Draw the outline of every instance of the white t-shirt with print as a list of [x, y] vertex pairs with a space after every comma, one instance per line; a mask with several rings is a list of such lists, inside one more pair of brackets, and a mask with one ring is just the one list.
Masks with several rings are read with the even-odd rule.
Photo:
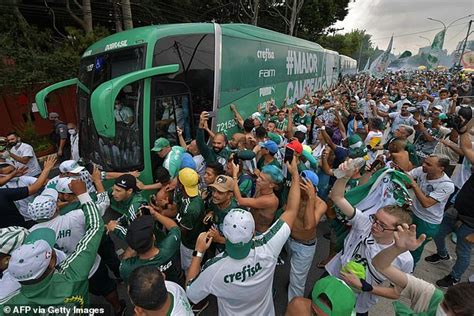
[[169, 281], [165, 281], [165, 286], [168, 292], [172, 297], [172, 307], [171, 312], [166, 315], [173, 316], [190, 316], [194, 315], [192, 309], [185, 292], [183, 288], [177, 284], [173, 282]]
[[[355, 209], [355, 213], [353, 218], [349, 222], [352, 226], [350, 231], [344, 242], [344, 247], [325, 267], [329, 274], [336, 277], [340, 277], [340, 271], [342, 267], [346, 265], [349, 261], [353, 260], [362, 264], [366, 267], [366, 281], [374, 286], [381, 285], [386, 278], [373, 267], [372, 260], [380, 251], [390, 246], [390, 244], [381, 244], [377, 243], [371, 233], [372, 224], [367, 214], [363, 213], [358, 209]], [[357, 295], [356, 308], [356, 313], [365, 313], [378, 301], [378, 297], [367, 292], [362, 292]], [[409, 252], [404, 252], [394, 260], [393, 265], [402, 271], [407, 273], [411, 273], [414, 267], [413, 258]]]
[[[56, 235], [56, 239], [55, 248], [60, 250], [69, 255], [75, 251], [77, 245], [86, 232], [86, 227], [84, 214], [82, 209], [77, 209], [71, 211], [64, 215], [57, 216], [49, 221], [39, 223], [30, 228], [30, 232], [40, 228], [49, 228], [55, 231]], [[100, 216], [102, 216], [110, 204], [110, 201], [106, 192], [101, 192], [97, 197], [97, 201], [94, 203], [99, 207]], [[96, 259], [89, 275], [90, 276], [94, 274], [98, 267], [101, 259], [99, 255], [96, 255]]]
[[395, 131], [400, 125], [406, 125], [411, 126], [418, 125], [418, 121], [414, 119], [413, 115], [409, 113], [409, 116], [402, 116], [400, 112], [392, 112], [394, 113], [389, 113], [389, 117], [392, 119], [391, 132]]
[[253, 245], [247, 257], [241, 260], [237, 260], [230, 257], [224, 252], [206, 262], [199, 276], [190, 283], [186, 292], [189, 299], [195, 303], [200, 301], [210, 294], [216, 295], [218, 304], [219, 315], [264, 315], [268, 316], [275, 315], [272, 293], [274, 274], [278, 256], [291, 232], [290, 228], [283, 220], [279, 219], [263, 234], [253, 241]]
[[17, 146], [19, 147], [15, 146], [11, 148], [10, 152], [18, 156], [23, 157], [31, 157], [27, 163], [26, 165], [19, 162], [15, 160], [15, 163], [16, 167], [21, 167], [25, 166], [29, 169], [28, 170], [26, 174], [28, 176], [36, 176], [40, 174], [41, 172], [41, 168], [38, 161], [32, 146], [28, 144], [22, 142]]
[[428, 208], [423, 207], [416, 197], [413, 200], [412, 210], [415, 215], [426, 222], [433, 224], [441, 224], [443, 218], [445, 206], [450, 196], [454, 191], [454, 185], [450, 178], [445, 173], [441, 178], [432, 180], [427, 180], [427, 174], [422, 171], [422, 167], [418, 167], [410, 171], [409, 173], [416, 181], [423, 193], [439, 202]]

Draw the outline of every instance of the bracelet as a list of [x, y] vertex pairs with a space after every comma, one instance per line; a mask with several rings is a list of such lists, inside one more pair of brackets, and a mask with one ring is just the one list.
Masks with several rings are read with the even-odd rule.
[[203, 257], [203, 253], [196, 250], [194, 250], [192, 254], [193, 257], [197, 257], [201, 258]]

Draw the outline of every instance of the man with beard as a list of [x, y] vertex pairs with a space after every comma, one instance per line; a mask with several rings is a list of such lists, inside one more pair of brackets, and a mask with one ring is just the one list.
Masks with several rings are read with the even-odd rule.
[[379, 110], [377, 110], [377, 114], [381, 117], [389, 117], [392, 121], [390, 135], [394, 135], [395, 130], [397, 130], [400, 126], [401, 125], [407, 125], [412, 127], [419, 124], [418, 123], [418, 122], [414, 117], [408, 110], [408, 107], [412, 104], [408, 101], [405, 101], [402, 106], [400, 112], [386, 113]]
[[204, 220], [207, 225], [211, 221], [213, 225], [209, 230], [209, 237], [213, 237], [213, 242], [219, 244], [216, 249], [224, 250], [225, 239], [223, 235], [223, 226], [224, 218], [231, 209], [238, 208], [237, 202], [234, 198], [233, 190], [234, 186], [234, 181], [231, 177], [220, 174], [210, 186], [212, 194], [212, 199], [209, 206], [209, 210], [204, 219]]
[[41, 168], [35, 154], [32, 146], [21, 141], [16, 132], [10, 132], [7, 136], [8, 143], [10, 148], [9, 153], [11, 158], [15, 160], [15, 164], [18, 168], [24, 166], [28, 167], [27, 176], [36, 177], [41, 173]]
[[209, 112], [203, 111], [200, 116], [199, 129], [198, 127], [196, 138], [198, 147], [206, 162], [207, 163], [217, 161], [224, 166], [229, 158], [230, 152], [226, 145], [227, 141], [225, 135], [217, 132], [212, 140], [212, 149], [207, 145], [204, 138], [204, 130], [206, 125], [209, 118]]

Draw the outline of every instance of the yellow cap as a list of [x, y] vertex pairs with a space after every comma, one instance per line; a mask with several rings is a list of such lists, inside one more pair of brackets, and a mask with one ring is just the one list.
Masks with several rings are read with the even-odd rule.
[[184, 168], [179, 171], [178, 176], [179, 181], [184, 187], [186, 194], [190, 197], [194, 197], [198, 195], [198, 189], [199, 177], [196, 171], [190, 168]]

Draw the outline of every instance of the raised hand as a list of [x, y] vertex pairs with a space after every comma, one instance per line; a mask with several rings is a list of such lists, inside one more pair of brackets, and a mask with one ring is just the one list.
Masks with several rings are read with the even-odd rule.
[[44, 163], [43, 169], [46, 170], [50, 171], [55, 165], [57, 160], [56, 157], [52, 156], [48, 156], [45, 162]]
[[398, 226], [396, 232], [394, 232], [395, 245], [398, 249], [406, 251], [412, 251], [416, 249], [423, 244], [426, 238], [426, 234], [421, 234], [417, 239], [416, 234], [416, 225], [413, 224], [409, 226], [405, 223]]

